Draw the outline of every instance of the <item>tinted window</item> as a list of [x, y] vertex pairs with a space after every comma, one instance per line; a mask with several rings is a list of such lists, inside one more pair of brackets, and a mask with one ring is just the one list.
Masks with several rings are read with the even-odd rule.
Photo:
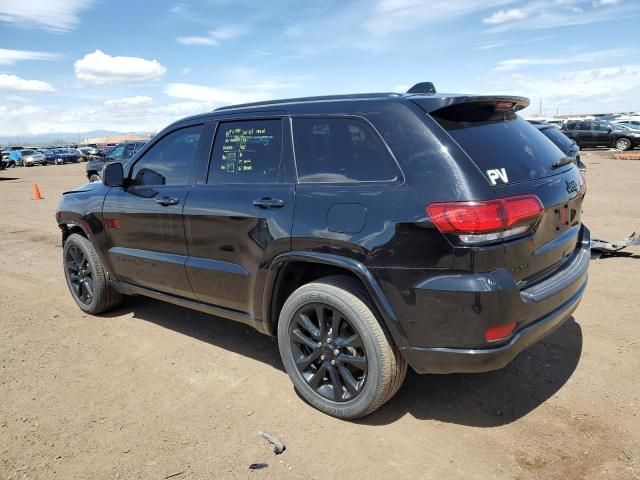
[[135, 143], [129, 143], [131, 144], [126, 144], [123, 154], [122, 159], [126, 160], [134, 156], [134, 155], [140, 148], [141, 144]]
[[577, 128], [579, 130], [591, 130], [591, 125], [590, 123], [582, 122], [580, 123], [578, 123]]
[[199, 125], [178, 130], [171, 133], [164, 137], [152, 146], [134, 165], [131, 175], [133, 185], [184, 185], [188, 184], [193, 166], [195, 162], [197, 149], [203, 126]]
[[542, 130], [542, 133], [550, 139], [551, 141], [562, 149], [567, 149], [573, 145], [573, 141], [570, 139], [560, 131], [554, 128], [549, 128]]
[[565, 127], [567, 130], [574, 130], [576, 128], [577, 124], [573, 122], [570, 122], [566, 124]]
[[478, 103], [455, 105], [431, 113], [432, 117], [441, 125], [489, 179], [488, 171], [505, 168], [508, 180], [503, 183], [510, 183], [545, 177], [557, 173], [551, 167], [554, 162], [564, 157], [563, 153], [536, 128], [510, 110], [495, 110], [495, 104]]
[[365, 122], [355, 119], [295, 119], [293, 123], [293, 133], [299, 182], [347, 182], [370, 181], [389, 181], [397, 178], [396, 167], [384, 144], [376, 132]]
[[596, 124], [594, 130], [607, 132], [610, 130], [610, 126], [606, 124], [600, 123]]
[[223, 122], [217, 128], [209, 170], [208, 183], [212, 184], [231, 183], [272, 183], [277, 181], [282, 161], [282, 120], [252, 120], [250, 121]]
[[120, 144], [112, 149], [109, 153], [108, 156], [113, 159], [117, 160], [121, 160], [124, 150], [125, 146], [124, 144]]

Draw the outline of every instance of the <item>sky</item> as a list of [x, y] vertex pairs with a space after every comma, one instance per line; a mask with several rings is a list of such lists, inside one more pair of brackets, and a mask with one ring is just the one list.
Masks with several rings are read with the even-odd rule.
[[433, 81], [439, 91], [484, 94], [515, 94], [529, 97], [533, 104], [523, 113], [530, 116], [542, 109], [544, 115], [640, 111], [640, 0], [270, 0], [206, 0], [187, 2], [156, 0], [149, 2], [110, 0], [0, 0], [0, 136], [64, 132], [83, 132], [100, 129], [124, 132], [157, 131], [177, 119], [228, 104], [300, 96], [348, 93], [404, 91], [419, 81]]

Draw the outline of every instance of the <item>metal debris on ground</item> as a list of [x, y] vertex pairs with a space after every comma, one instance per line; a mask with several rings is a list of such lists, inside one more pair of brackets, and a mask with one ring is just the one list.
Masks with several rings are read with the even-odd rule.
[[614, 242], [609, 242], [597, 239], [592, 239], [590, 243], [592, 258], [598, 258], [605, 256], [626, 255], [626, 252], [618, 253], [624, 248], [635, 245], [640, 245], [640, 235], [638, 235], [634, 232], [628, 238]]
[[249, 466], [250, 471], [251, 470], [256, 470], [260, 469], [267, 468], [269, 465], [265, 463], [254, 463]]
[[270, 434], [266, 432], [258, 431], [258, 435], [268, 441], [273, 447], [273, 452], [277, 455], [282, 453], [286, 448], [282, 441]]

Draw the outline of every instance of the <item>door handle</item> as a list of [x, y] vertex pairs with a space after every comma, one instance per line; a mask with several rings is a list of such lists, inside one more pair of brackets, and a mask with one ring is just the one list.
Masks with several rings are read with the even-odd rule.
[[280, 208], [284, 206], [285, 202], [279, 199], [266, 198], [262, 198], [253, 201], [253, 205], [257, 207], [265, 209], [270, 208]]
[[178, 198], [165, 196], [165, 197], [160, 198], [156, 199], [156, 203], [157, 203], [163, 206], [177, 205], [179, 203], [179, 199]]

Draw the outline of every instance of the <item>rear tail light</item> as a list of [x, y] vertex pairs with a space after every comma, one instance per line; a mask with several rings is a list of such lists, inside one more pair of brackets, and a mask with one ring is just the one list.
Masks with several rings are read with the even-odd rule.
[[492, 327], [486, 329], [484, 337], [487, 342], [494, 342], [508, 338], [512, 333], [516, 326], [516, 322], [510, 322], [510, 323]]
[[526, 195], [483, 201], [451, 202], [433, 203], [427, 207], [427, 213], [436, 227], [443, 233], [457, 235], [464, 243], [477, 243], [495, 241], [515, 236], [526, 232], [532, 228], [542, 215], [544, 208], [538, 197], [534, 195]]

